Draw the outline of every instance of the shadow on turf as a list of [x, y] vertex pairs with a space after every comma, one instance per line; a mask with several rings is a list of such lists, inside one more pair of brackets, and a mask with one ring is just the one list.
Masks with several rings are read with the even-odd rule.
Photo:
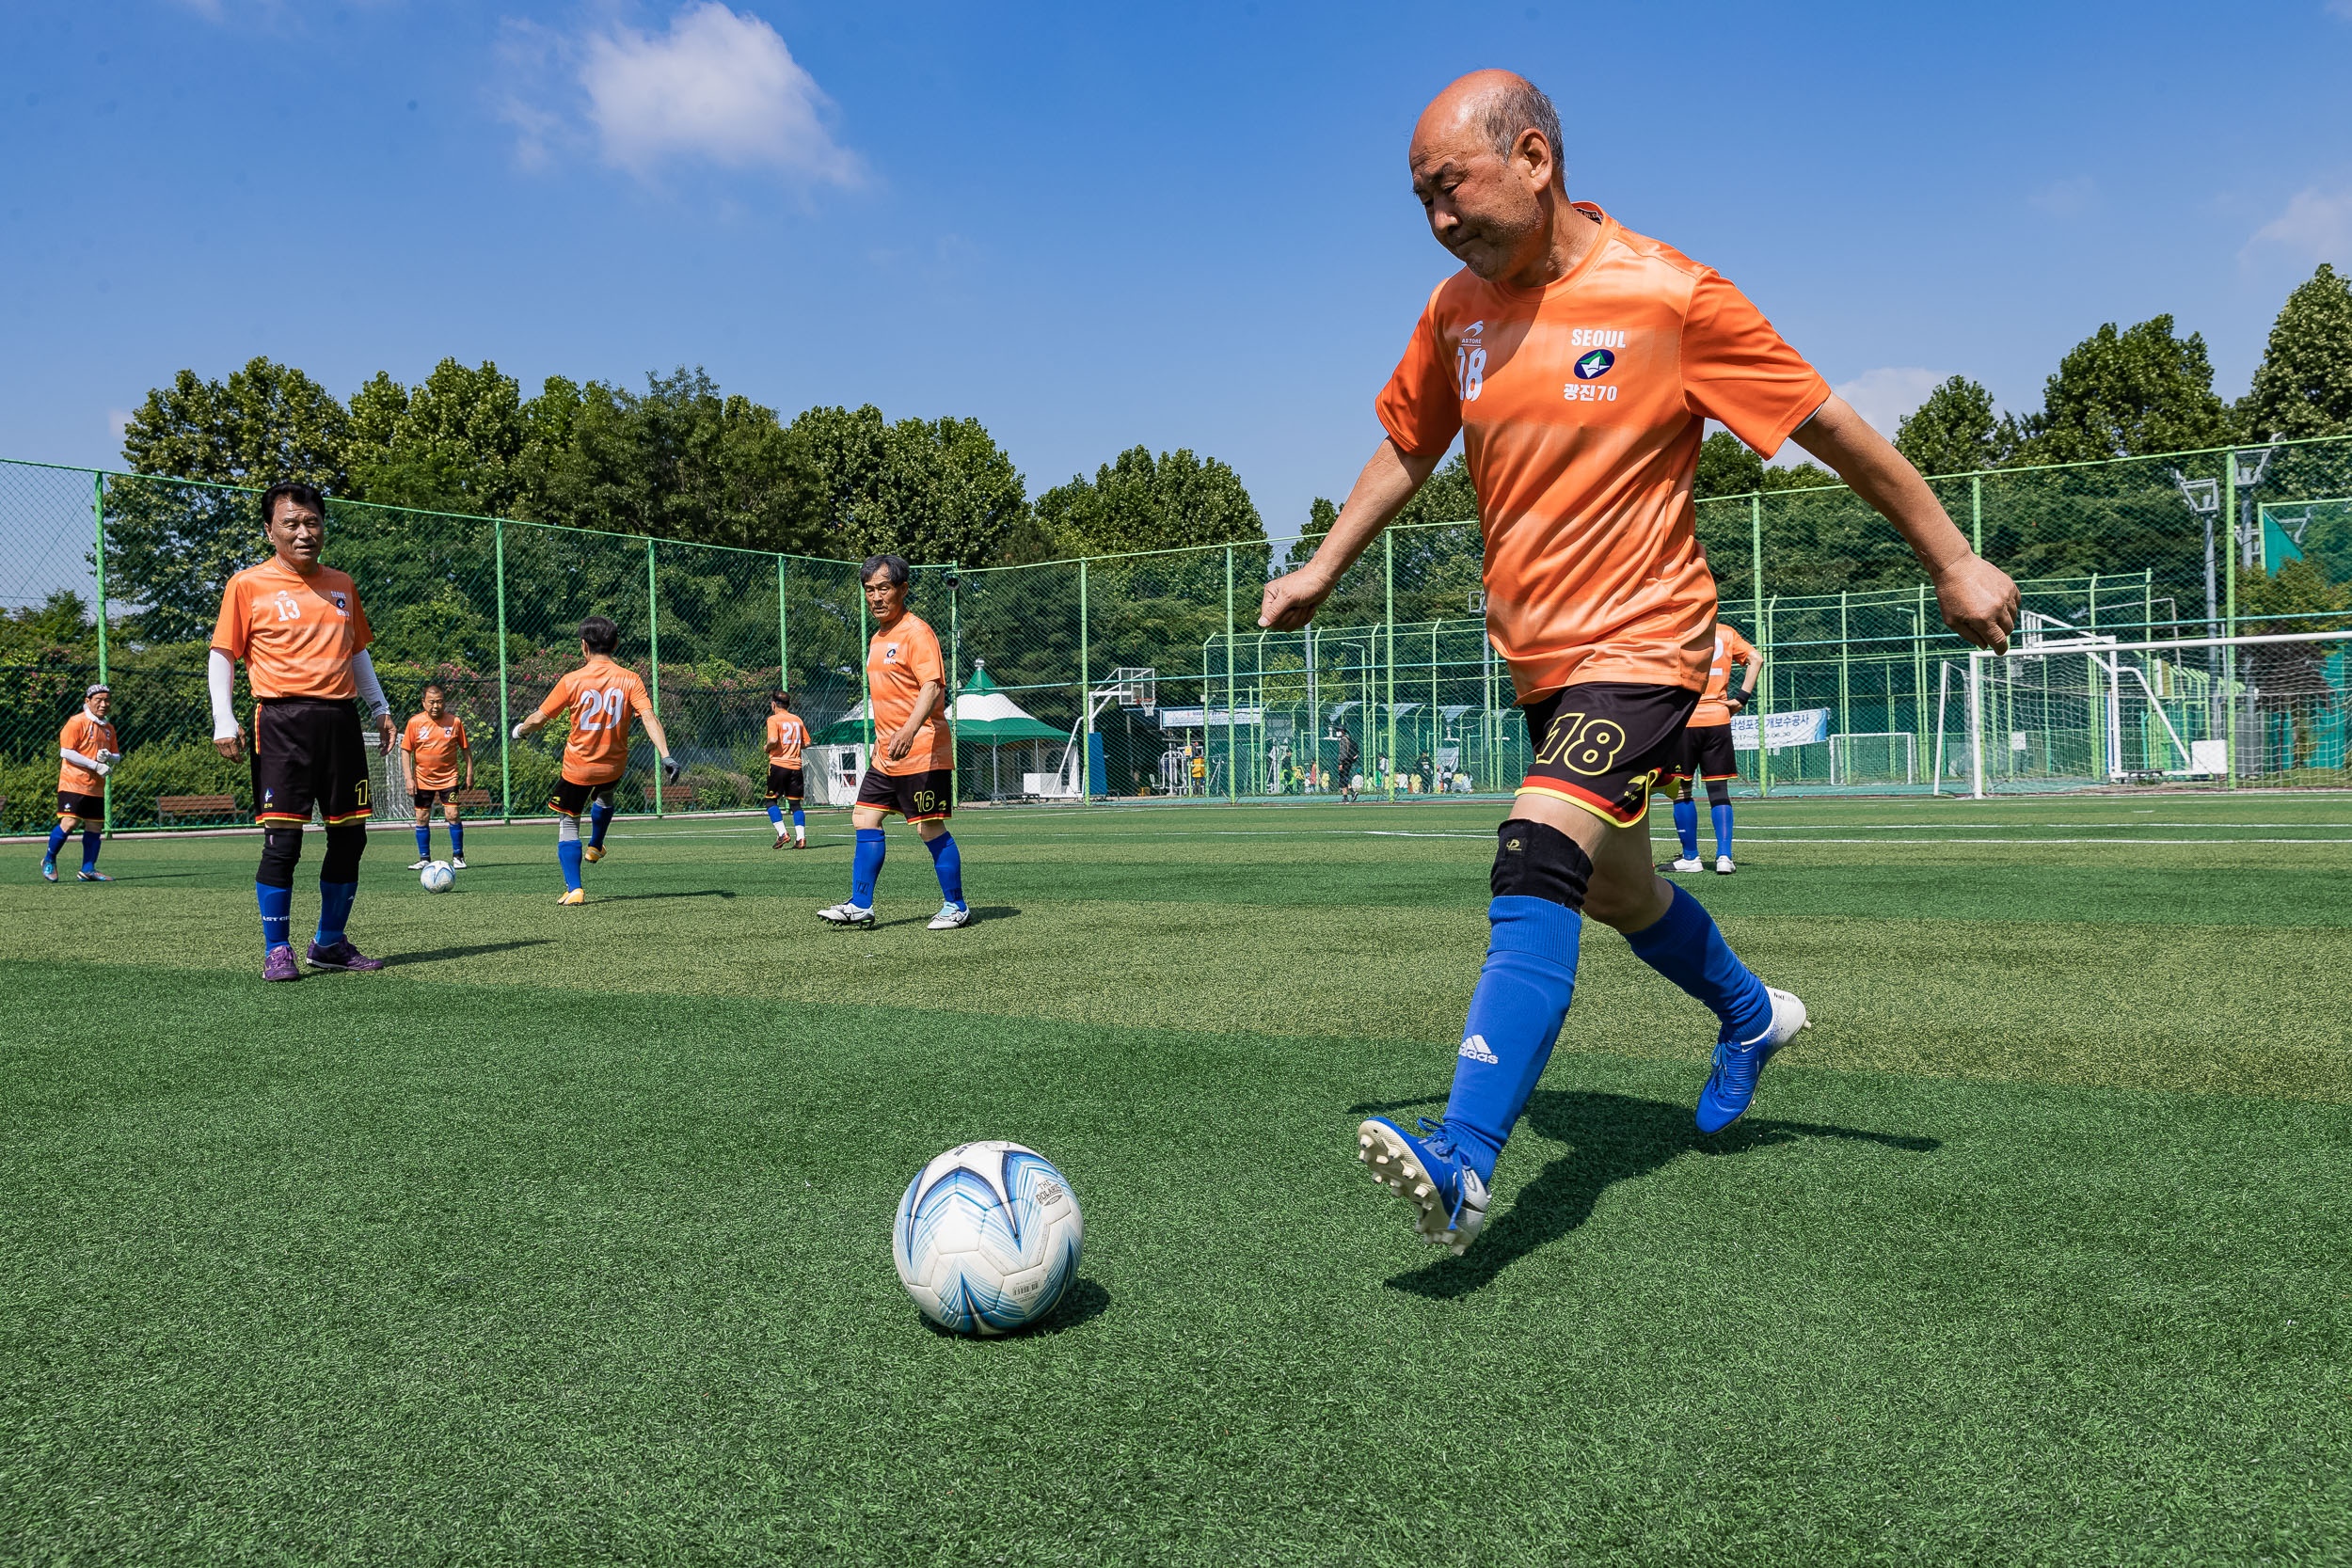
[[[985, 1338], [1017, 1339], [1049, 1337], [1079, 1327], [1107, 1311], [1113, 1300], [1109, 1291], [1097, 1281], [1082, 1277], [1072, 1282], [1052, 1312], [1041, 1322], [1007, 1335]], [[971, 1338], [942, 1327], [927, 1319], [920, 1320], [934, 1336], [948, 1338]]]
[[733, 890], [705, 889], [680, 892], [659, 892], [629, 895], [599, 895], [594, 900], [597, 903], [689, 898], [707, 896], [732, 899], [738, 895]]
[[455, 959], [549, 943], [554, 939], [519, 939], [506, 942], [462, 946], [453, 946], [419, 952], [386, 956], [384, 962], [388, 968]]
[[[1615, 1182], [1646, 1177], [1687, 1153], [1721, 1158], [1810, 1137], [1852, 1140], [1911, 1152], [1929, 1152], [1942, 1147], [1939, 1139], [1825, 1125], [1747, 1117], [1711, 1137], [1696, 1131], [1689, 1103], [1659, 1101], [1597, 1091], [1538, 1091], [1531, 1099], [1525, 1117], [1537, 1132], [1571, 1146], [1572, 1151], [1549, 1162], [1488, 1225], [1470, 1253], [1397, 1275], [1385, 1282], [1395, 1289], [1438, 1299], [1456, 1298], [1484, 1288], [1515, 1260], [1573, 1231], [1589, 1217], [1602, 1194]], [[1442, 1104], [1445, 1096], [1433, 1096], [1403, 1101], [1351, 1106], [1353, 1116], [1384, 1115], [1414, 1107]]]

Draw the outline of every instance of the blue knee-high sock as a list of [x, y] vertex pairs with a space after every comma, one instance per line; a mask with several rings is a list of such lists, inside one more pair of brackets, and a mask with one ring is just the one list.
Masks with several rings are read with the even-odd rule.
[[1733, 807], [1728, 803], [1711, 805], [1710, 813], [1717, 854], [1721, 857], [1730, 857], [1733, 832]]
[[1581, 923], [1581, 913], [1548, 899], [1517, 895], [1496, 897], [1490, 902], [1491, 943], [1470, 1007], [1443, 1124], [1448, 1137], [1485, 1180], [1490, 1180], [1501, 1149], [1549, 1060], [1572, 997]]
[[1718, 1015], [1724, 1039], [1744, 1043], [1759, 1037], [1772, 1026], [1772, 1006], [1764, 985], [1731, 952], [1703, 904], [1681, 887], [1675, 886], [1667, 913], [1649, 927], [1626, 936], [1636, 956]]
[[1683, 858], [1693, 859], [1697, 856], [1697, 817], [1695, 801], [1692, 800], [1676, 800], [1672, 805], [1673, 816]]
[[943, 832], [938, 837], [925, 841], [933, 862], [940, 886], [946, 900], [961, 908], [964, 903], [961, 876], [960, 851], [950, 833]]
[[612, 805], [599, 800], [592, 802], [590, 806], [591, 832], [589, 841], [591, 847], [601, 847], [608, 826], [614, 814]]
[[330, 947], [343, 941], [348, 916], [358, 891], [358, 882], [331, 883], [323, 880], [319, 883], [322, 902], [320, 920], [316, 934], [318, 945]]
[[872, 908], [878, 879], [885, 859], [886, 838], [882, 829], [857, 829], [853, 860], [851, 903], [861, 908]]
[[415, 839], [420, 859], [430, 860], [430, 823], [416, 824], [415, 831]]
[[50, 834], [45, 858], [53, 862], [69, 836], [68, 831], [60, 821], [54, 826]]
[[453, 856], [462, 858], [462, 823], [452, 819], [447, 825], [452, 849]]
[[792, 824], [796, 830], [804, 830], [804, 810], [796, 804], [791, 811]]
[[772, 825], [781, 828], [783, 824], [783, 809], [780, 804], [771, 801], [767, 808], [767, 814]]
[[280, 888], [257, 881], [255, 890], [263, 931], [265, 950], [291, 944], [291, 888]]
[[94, 869], [98, 859], [102, 841], [100, 832], [92, 828], [85, 828], [82, 836], [82, 869], [86, 871]]
[[564, 816], [558, 818], [558, 859], [568, 890], [577, 891], [581, 888], [582, 847], [580, 841], [578, 818]]

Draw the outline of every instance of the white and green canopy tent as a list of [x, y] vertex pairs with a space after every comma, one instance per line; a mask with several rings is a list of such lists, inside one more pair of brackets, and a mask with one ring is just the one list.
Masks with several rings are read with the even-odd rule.
[[[998, 688], [981, 664], [976, 663], [971, 676], [951, 705], [951, 717], [960, 763], [971, 755], [969, 748], [987, 747], [990, 752], [990, 793], [1001, 795], [997, 750], [1006, 745], [1065, 742], [1069, 737], [1024, 710]], [[866, 745], [867, 707], [863, 700], [814, 739], [818, 745]], [[1042, 767], [1032, 758], [1032, 768]]]

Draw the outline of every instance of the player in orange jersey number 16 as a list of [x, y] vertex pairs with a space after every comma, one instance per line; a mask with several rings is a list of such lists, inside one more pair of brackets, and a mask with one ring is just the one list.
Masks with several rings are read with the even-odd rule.
[[1798, 997], [1765, 986], [1737, 959], [1698, 900], [1658, 877], [1649, 855], [1647, 791], [1670, 761], [1704, 687], [1717, 609], [1714, 584], [1695, 537], [1691, 485], [1707, 419], [1769, 455], [1792, 436], [1896, 526], [1934, 584], [1947, 622], [1972, 644], [2003, 647], [2017, 614], [2014, 584], [1973, 553], [1914, 468], [1839, 398], [1727, 278], [1565, 194], [1560, 120], [1549, 101], [1522, 77], [1491, 70], [1458, 79], [1427, 106], [1412, 131], [1407, 166], [1432, 234], [1462, 266], [1432, 291], [1375, 410], [1386, 432], [1311, 561], [1266, 587], [1259, 624], [1277, 630], [1304, 626], [1344, 572], [1419, 489], [1459, 435], [1479, 504], [1489, 637], [1508, 664], [1536, 758], [1497, 838], [1487, 955], [1468, 1014], [1445, 1116], [1414, 1132], [1378, 1117], [1359, 1124], [1356, 1148], [1431, 1242], [1461, 1250], [1480, 1232], [1496, 1160], [1548, 1058], [1569, 1004], [1583, 914], [1621, 931], [1638, 956], [1717, 1015], [1715, 1067], [1699, 1098], [1698, 1127], [1716, 1132], [1745, 1111], [1765, 1061], [1807, 1022]]

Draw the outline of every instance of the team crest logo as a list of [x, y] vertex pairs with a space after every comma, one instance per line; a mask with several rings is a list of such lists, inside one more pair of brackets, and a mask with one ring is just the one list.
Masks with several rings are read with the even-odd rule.
[[1574, 363], [1574, 373], [1579, 380], [1591, 380], [1606, 374], [1614, 365], [1614, 353], [1605, 349], [1598, 349], [1584, 355]]
[[[327, 596], [340, 614], [348, 615], [348, 603], [346, 595], [339, 591], [330, 591]], [[1582, 373], [1581, 367], [1579, 373]]]
[[890, 644], [885, 646], [883, 654], [884, 662], [895, 662], [898, 657], [899, 650], [897, 644]]

